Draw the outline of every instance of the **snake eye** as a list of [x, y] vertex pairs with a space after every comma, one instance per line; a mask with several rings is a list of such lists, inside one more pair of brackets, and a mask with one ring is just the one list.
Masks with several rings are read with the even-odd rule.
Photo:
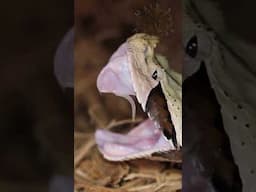
[[155, 81], [157, 79], [158, 75], [157, 76], [157, 71], [155, 70], [152, 75], [152, 77]]
[[197, 36], [193, 36], [188, 42], [186, 46], [186, 52], [190, 57], [195, 58], [197, 56], [198, 48], [198, 43]]

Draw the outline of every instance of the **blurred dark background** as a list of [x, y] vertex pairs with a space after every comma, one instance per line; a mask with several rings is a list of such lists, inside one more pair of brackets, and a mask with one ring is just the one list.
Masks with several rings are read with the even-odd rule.
[[72, 27], [74, 20], [74, 2], [70, 0], [42, 0], [34, 1], [28, 0], [26, 1], [6, 1], [1, 3], [0, 18], [1, 27], [0, 34], [0, 118], [0, 191], [47, 191], [49, 177], [50, 179], [53, 174], [73, 176], [73, 91], [62, 90], [58, 84], [54, 75], [53, 66], [54, 55], [58, 45], [66, 32]]

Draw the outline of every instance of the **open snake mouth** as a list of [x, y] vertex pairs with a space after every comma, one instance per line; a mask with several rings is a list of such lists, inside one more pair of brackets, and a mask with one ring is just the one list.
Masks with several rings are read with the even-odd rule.
[[182, 127], [176, 122], [180, 120], [180, 111], [181, 107], [178, 103], [181, 95], [175, 91], [180, 91], [180, 83], [175, 82], [180, 80], [179, 75], [173, 72], [167, 75], [164, 66], [168, 62], [161, 56], [155, 56], [154, 49], [158, 41], [156, 37], [145, 34], [136, 34], [122, 44], [112, 56], [107, 64], [101, 71], [97, 79], [97, 87], [100, 92], [107, 93], [111, 93], [125, 98], [131, 103], [133, 118], [135, 117], [135, 104], [131, 96], [136, 96], [137, 100], [140, 104], [142, 108], [147, 114], [149, 118], [134, 128], [126, 134], [115, 133], [102, 129], [96, 131], [95, 137], [100, 151], [106, 159], [114, 161], [119, 161], [150, 156], [155, 153], [164, 152], [175, 151], [181, 147], [182, 139], [181, 134], [177, 134], [177, 139], [172, 120], [176, 125], [178, 131]]
[[146, 106], [146, 111], [149, 117], [149, 118], [144, 121], [135, 127], [125, 134], [115, 133], [107, 130], [101, 129], [97, 130], [95, 135], [96, 137], [96, 142], [100, 151], [106, 159], [113, 161], [120, 161], [132, 159], [137, 158], [147, 157], [155, 153], [168, 152], [176, 149], [177, 145], [175, 130], [171, 121], [171, 119], [164, 96], [161, 90], [161, 86], [159, 85], [151, 91]]

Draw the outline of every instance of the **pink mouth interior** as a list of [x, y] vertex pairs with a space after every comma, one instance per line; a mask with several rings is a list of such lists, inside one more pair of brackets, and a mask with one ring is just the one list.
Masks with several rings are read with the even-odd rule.
[[96, 131], [96, 142], [99, 148], [99, 149], [106, 159], [114, 161], [128, 160], [129, 159], [149, 156], [151, 154], [155, 152], [161, 152], [168, 151], [174, 149], [174, 147], [166, 138], [160, 130], [156, 128], [153, 122], [149, 118], [131, 130], [128, 134], [124, 135], [116, 133], [101, 129]]

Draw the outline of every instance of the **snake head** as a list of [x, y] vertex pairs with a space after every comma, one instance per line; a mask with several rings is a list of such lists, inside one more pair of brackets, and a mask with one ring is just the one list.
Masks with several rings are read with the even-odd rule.
[[[99, 74], [97, 80], [97, 87], [100, 92], [107, 93], [112, 93], [118, 96], [126, 97], [132, 106], [133, 117], [135, 117], [135, 106], [134, 102], [130, 97], [131, 95], [135, 96], [145, 112], [147, 102], [151, 91], [160, 83], [161, 71], [157, 65], [155, 60], [154, 49], [158, 41], [156, 37], [144, 34], [135, 34], [119, 47]], [[155, 122], [149, 119], [148, 119], [132, 129], [132, 130], [125, 135], [110, 132], [110, 131], [102, 129], [98, 129], [95, 134], [96, 142], [100, 151], [106, 159], [114, 161], [119, 161], [143, 157], [149, 156], [156, 152], [164, 152], [175, 149], [175, 146], [164, 135], [161, 129], [159, 129]]]

